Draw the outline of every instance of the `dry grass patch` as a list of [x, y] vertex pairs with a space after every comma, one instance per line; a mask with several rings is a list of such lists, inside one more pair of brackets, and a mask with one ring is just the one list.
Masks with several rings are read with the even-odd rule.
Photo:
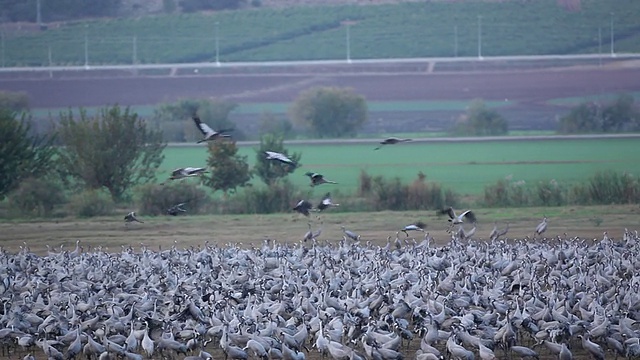
[[[446, 231], [448, 224], [445, 217], [436, 216], [435, 211], [418, 211], [396, 212], [385, 211], [361, 213], [335, 213], [327, 212], [307, 218], [294, 213], [261, 215], [216, 215], [140, 217], [145, 223], [124, 225], [123, 214], [91, 219], [67, 219], [55, 221], [8, 221], [0, 223], [0, 245], [9, 252], [17, 251], [26, 243], [34, 253], [45, 255], [49, 246], [54, 249], [73, 249], [78, 239], [85, 250], [99, 247], [110, 252], [120, 251], [122, 246], [130, 246], [137, 249], [143, 244], [154, 250], [175, 245], [181, 248], [202, 245], [206, 242], [220, 246], [235, 244], [243, 246], [259, 245], [266, 238], [281, 242], [292, 243], [299, 242], [308, 229], [307, 222], [311, 223], [313, 231], [323, 228], [319, 240], [334, 243], [342, 238], [341, 225], [361, 235], [363, 241], [371, 241], [373, 245], [385, 246], [388, 237], [395, 239], [397, 231], [405, 225], [420, 220], [428, 224], [426, 229], [438, 245], [446, 244], [450, 239]], [[606, 230], [611, 237], [619, 238], [625, 227], [634, 230], [640, 228], [638, 204], [617, 206], [578, 206], [545, 208], [477, 209], [478, 227], [475, 238], [487, 238], [496, 220], [500, 228], [510, 222], [509, 238], [521, 238], [533, 235], [533, 230], [544, 214], [549, 218], [549, 226], [545, 236], [550, 237], [576, 236], [591, 239], [599, 239]], [[409, 233], [419, 241], [424, 237], [419, 233]], [[400, 232], [399, 237], [404, 239], [404, 234]]]

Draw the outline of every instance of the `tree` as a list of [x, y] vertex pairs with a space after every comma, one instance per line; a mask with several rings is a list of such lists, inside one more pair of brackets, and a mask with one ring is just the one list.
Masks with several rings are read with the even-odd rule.
[[561, 118], [558, 127], [558, 132], [571, 134], [572, 133], [589, 133], [598, 132], [602, 129], [601, 112], [600, 106], [592, 102], [586, 102], [575, 107], [566, 115]]
[[299, 167], [300, 165], [301, 153], [296, 153], [290, 154], [284, 147], [282, 137], [271, 134], [266, 134], [260, 137], [260, 147], [256, 151], [256, 162], [252, 171], [267, 185], [271, 185], [275, 183], [280, 179], [294, 172], [296, 167], [276, 161], [266, 159], [265, 151], [272, 151], [281, 153], [293, 160]]
[[54, 136], [48, 136], [30, 135], [30, 125], [24, 114], [19, 121], [15, 112], [7, 108], [0, 108], [0, 200], [5, 198], [6, 194], [14, 189], [25, 179], [31, 177], [37, 177], [41, 178], [53, 169], [52, 159], [57, 151], [53, 146]]
[[460, 122], [455, 125], [453, 132], [458, 135], [479, 136], [489, 136], [504, 135], [508, 133], [508, 122], [497, 111], [487, 108], [484, 102], [477, 98], [476, 100], [472, 101]]
[[59, 162], [64, 176], [80, 181], [85, 187], [92, 189], [107, 188], [115, 202], [122, 200], [127, 190], [133, 186], [153, 181], [157, 170], [164, 158], [163, 151], [166, 145], [160, 131], [150, 130], [144, 120], [140, 119], [136, 113], [131, 113], [128, 107], [123, 110], [117, 105], [100, 109], [94, 117], [90, 117], [84, 109], [80, 109], [78, 120], [71, 111], [60, 114], [60, 125], [59, 132], [62, 142], [66, 149], [60, 153]]
[[603, 104], [591, 101], [582, 103], [572, 109], [568, 114], [561, 118], [558, 127], [558, 132], [563, 133], [587, 133], [636, 131], [640, 130], [640, 110], [635, 106], [633, 97], [631, 95], [623, 94], [610, 103]]
[[290, 116], [294, 122], [310, 127], [314, 136], [321, 137], [354, 137], [359, 129], [368, 120], [368, 108], [364, 97], [356, 94], [350, 88], [325, 87], [316, 87], [302, 92], [295, 101], [290, 109]]
[[635, 106], [633, 96], [625, 94], [619, 96], [611, 103], [606, 106], [602, 112], [602, 132], [613, 132], [636, 131], [640, 129], [640, 110]]
[[247, 160], [247, 156], [237, 155], [238, 149], [235, 141], [229, 140], [220, 140], [218, 141], [209, 142], [208, 146], [209, 156], [207, 161], [208, 165], [211, 169], [210, 175], [204, 177], [204, 184], [210, 187], [215, 191], [222, 190], [226, 197], [230, 193], [235, 193], [237, 188], [247, 186], [251, 178], [251, 174]]

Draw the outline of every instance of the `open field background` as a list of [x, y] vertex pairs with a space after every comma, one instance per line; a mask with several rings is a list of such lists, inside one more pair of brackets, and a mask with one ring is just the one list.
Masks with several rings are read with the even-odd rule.
[[[286, 145], [289, 151], [302, 153], [301, 167], [288, 178], [296, 185], [307, 187], [310, 181], [304, 174], [309, 171], [322, 173], [327, 179], [338, 181], [338, 185], [323, 185], [314, 190], [318, 197], [326, 191], [338, 190], [342, 193], [353, 193], [357, 192], [359, 173], [364, 171], [371, 175], [380, 175], [390, 179], [398, 177], [405, 183], [415, 180], [419, 172], [424, 173], [429, 181], [436, 182], [461, 194], [481, 195], [485, 186], [507, 177], [515, 181], [523, 181], [528, 184], [555, 179], [559, 184], [568, 185], [583, 181], [597, 172], [609, 170], [620, 172], [627, 171], [633, 174], [640, 168], [640, 152], [636, 151], [638, 138], [614, 139], [536, 140], [472, 142], [453, 142], [429, 141], [387, 146], [374, 152], [376, 142]], [[202, 146], [170, 146], [165, 151], [165, 159], [158, 174], [158, 181], [165, 181], [173, 169], [189, 166], [205, 166], [208, 154], [206, 147]], [[250, 166], [255, 163], [257, 146], [240, 146], [239, 153], [247, 156]], [[253, 179], [254, 184], [260, 184], [260, 179]]]
[[640, 91], [640, 67], [625, 67], [549, 68], [530, 71], [453, 72], [443, 73], [415, 72], [409, 67], [402, 68], [396, 72], [336, 73], [332, 70], [310, 66], [298, 66], [306, 73], [265, 73], [250, 75], [211, 75], [140, 77], [106, 77], [102, 76], [50, 78], [25, 78], [5, 79], [0, 82], [0, 90], [23, 91], [29, 96], [32, 109], [44, 127], [49, 125], [48, 113], [55, 119], [60, 109], [83, 107], [101, 107], [112, 104], [142, 108], [142, 115], [151, 115], [153, 106], [182, 99], [225, 99], [238, 104], [238, 109], [229, 116], [238, 128], [251, 135], [257, 136], [259, 119], [263, 112], [285, 117], [289, 104], [294, 101], [300, 92], [316, 86], [348, 87], [365, 97], [371, 109], [368, 122], [362, 132], [368, 134], [377, 134], [407, 132], [419, 133], [448, 131], [472, 100], [481, 99], [505, 117], [513, 130], [554, 130], [558, 119], [568, 113], [569, 109], [578, 102], [586, 100], [606, 101], [617, 95], [625, 93], [637, 96]]
[[[341, 226], [360, 234], [363, 245], [369, 241], [374, 245], [384, 246], [390, 236], [393, 243], [397, 232], [406, 225], [421, 220], [427, 224], [426, 231], [433, 239], [433, 243], [441, 246], [449, 242], [451, 236], [446, 232], [448, 225], [445, 217], [436, 215], [435, 211], [344, 213], [323, 212], [319, 218], [315, 215], [308, 219], [296, 213], [260, 215], [181, 216], [177, 217], [141, 217], [143, 224], [124, 225], [122, 218], [127, 211], [123, 210], [123, 214], [87, 220], [34, 221], [16, 221], [0, 222], [0, 245], [7, 251], [16, 252], [26, 243], [32, 252], [46, 256], [48, 247], [59, 252], [61, 246], [67, 250], [73, 250], [77, 240], [86, 250], [100, 248], [109, 252], [119, 252], [123, 246], [139, 249], [141, 243], [153, 250], [166, 249], [174, 245], [180, 248], [204, 246], [205, 242], [219, 246], [235, 245], [259, 247], [266, 238], [289, 244], [300, 243], [311, 222], [313, 231], [322, 228], [322, 234], [317, 239], [335, 244], [343, 237]], [[610, 237], [620, 239], [625, 228], [632, 230], [640, 228], [640, 207], [636, 204], [615, 206], [576, 206], [549, 208], [476, 209], [478, 224], [475, 239], [487, 239], [495, 221], [501, 230], [508, 222], [510, 226], [507, 238], [520, 239], [533, 237], [535, 227], [545, 215], [549, 218], [549, 226], [544, 238], [578, 237], [593, 240], [601, 239], [606, 230]], [[410, 232], [409, 240], [413, 238], [420, 242], [426, 235], [418, 232]], [[398, 236], [401, 240], [406, 238], [402, 231]]]

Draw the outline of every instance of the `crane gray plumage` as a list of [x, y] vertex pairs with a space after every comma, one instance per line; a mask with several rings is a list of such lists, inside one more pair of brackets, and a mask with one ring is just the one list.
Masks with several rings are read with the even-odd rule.
[[318, 173], [312, 172], [308, 172], [304, 174], [309, 177], [311, 181], [310, 187], [311, 186], [317, 186], [323, 184], [337, 184], [337, 182], [325, 179], [323, 175]]
[[281, 153], [277, 152], [269, 151], [265, 151], [267, 161], [268, 160], [274, 160], [279, 162], [282, 163], [296, 167], [297, 165], [296, 163], [287, 156]]
[[308, 217], [310, 216], [310, 212], [313, 206], [309, 201], [303, 199], [298, 202], [293, 208], [293, 210]]
[[[461, 346], [483, 359], [492, 359], [490, 349], [501, 358], [537, 358], [535, 351], [521, 346], [530, 341], [541, 344], [546, 357], [571, 358], [570, 352], [579, 349], [578, 333], [603, 348], [614, 349], [620, 356], [640, 356], [637, 315], [640, 263], [634, 257], [640, 246], [638, 235], [626, 230], [626, 239], [594, 241], [565, 237], [561, 244], [521, 240], [488, 242], [475, 240], [431, 246], [428, 241], [412, 246], [382, 246], [313, 241], [312, 247], [301, 241], [267, 241], [259, 248], [230, 245], [160, 249], [155, 251], [141, 245], [141, 252], [124, 245], [120, 251], [87, 248], [76, 255], [62, 248], [39, 255], [29, 252], [27, 244], [17, 252], [0, 251], [0, 295], [0, 341], [16, 359], [21, 346], [26, 346], [21, 355], [32, 350], [30, 336], [44, 353], [38, 357], [64, 358], [80, 327], [84, 355], [93, 359], [112, 357], [131, 359], [169, 357], [185, 349], [190, 356], [205, 348], [209, 339], [227, 339], [226, 343], [244, 348], [251, 338], [260, 343], [271, 358], [302, 358], [305, 345], [332, 356], [361, 359], [358, 349], [363, 348], [367, 359], [388, 359], [411, 356], [404, 346], [412, 335], [423, 334], [415, 359], [428, 360], [440, 358], [446, 340], [450, 339], [449, 349], [458, 349], [458, 358], [472, 358]], [[303, 235], [304, 222], [292, 238]], [[570, 351], [563, 350], [563, 343], [573, 345]], [[223, 351], [211, 348], [220, 359]], [[309, 239], [315, 236], [310, 222]]]
[[548, 224], [548, 220], [546, 216], [544, 216], [542, 221], [536, 226], [535, 231], [535, 235], [542, 235], [547, 229]]
[[183, 168], [178, 168], [172, 171], [172, 173], [169, 178], [171, 180], [183, 179], [184, 178], [199, 176], [207, 172], [205, 167], [185, 167]]
[[377, 150], [381, 148], [385, 145], [399, 144], [397, 143], [412, 141], [412, 139], [406, 138], [389, 137], [380, 142], [378, 147], [374, 148], [374, 150]]
[[184, 207], [185, 203], [180, 203], [175, 205], [174, 205], [167, 209], [167, 214], [172, 216], [176, 216], [180, 214], [181, 213], [186, 212], [186, 208], [185, 210]]
[[595, 343], [590, 340], [588, 334], [583, 335], [579, 334], [577, 337], [581, 339], [581, 343], [582, 347], [590, 353], [594, 359], [599, 360], [605, 360], [605, 353], [601, 346]]
[[466, 231], [463, 226], [462, 224], [457, 225], [459, 226], [458, 232], [457, 234], [460, 240], [468, 240], [475, 235], [475, 233], [477, 229], [477, 225], [474, 221], [473, 226], [470, 230]]
[[330, 207], [335, 207], [339, 206], [339, 204], [333, 203], [331, 197], [330, 193], [326, 193], [322, 200], [321, 201], [316, 208], [319, 210], [317, 211], [323, 211]]
[[516, 345], [515, 345], [510, 347], [510, 351], [515, 354], [522, 358], [523, 358], [529, 357], [537, 359], [539, 358], [539, 354], [534, 350], [530, 348], [524, 346]]
[[136, 222], [143, 223], [143, 221], [139, 220], [136, 216], [135, 212], [134, 211], [130, 211], [124, 218], [125, 224], [131, 223], [132, 222]]
[[313, 239], [313, 233], [311, 225], [311, 223], [308, 223], [308, 231], [304, 234], [303, 239], [304, 242], [309, 241]]
[[455, 211], [452, 207], [448, 207], [450, 208], [444, 209], [439, 211], [440, 214], [445, 214], [449, 217], [448, 221], [453, 225], [461, 224], [464, 223], [465, 219], [471, 222], [476, 222], [476, 218], [474, 213], [470, 210], [467, 210], [457, 215]]
[[228, 138], [231, 136], [226, 133], [233, 131], [233, 129], [223, 129], [215, 131], [205, 123], [202, 122], [200, 118], [195, 114], [192, 118], [196, 126], [200, 131], [203, 134], [204, 138], [196, 142], [201, 143], [203, 142], [216, 140], [222, 138]]
[[419, 221], [405, 226], [400, 231], [404, 232], [407, 237], [409, 236], [408, 232], [411, 231], [415, 231], [424, 232], [424, 229], [426, 226], [425, 222]]
[[494, 221], [494, 226], [491, 231], [489, 235], [489, 239], [492, 240], [493, 240], [497, 239], [498, 229], [497, 224], [497, 220], [495, 223]]
[[507, 234], [508, 233], [510, 225], [508, 221], [504, 229], [499, 229], [497, 226], [497, 222], [496, 222], [493, 229], [490, 234], [489, 237], [490, 240], [494, 241]]
[[360, 235], [352, 231], [346, 229], [345, 226], [341, 226], [341, 228], [343, 232], [346, 236], [347, 237], [355, 241], [359, 241], [360, 239]]

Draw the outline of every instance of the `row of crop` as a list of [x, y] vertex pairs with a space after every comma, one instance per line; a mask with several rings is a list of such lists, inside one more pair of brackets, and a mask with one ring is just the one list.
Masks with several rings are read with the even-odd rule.
[[83, 64], [87, 59], [91, 64], [130, 63], [135, 60], [141, 63], [164, 63], [214, 60], [217, 39], [219, 60], [224, 61], [252, 61], [344, 58], [348, 25], [352, 58], [388, 58], [446, 56], [471, 56], [477, 54], [480, 41], [483, 56], [504, 55], [556, 54], [595, 52], [611, 41], [611, 35], [621, 42], [618, 51], [638, 51], [638, 26], [633, 14], [640, 12], [640, 3], [609, 0], [585, 4], [580, 12], [566, 12], [558, 9], [554, 1], [546, 0], [526, 3], [508, 2], [446, 3], [442, 2], [408, 3], [395, 5], [285, 8], [218, 12], [214, 14], [185, 14], [157, 16], [134, 19], [100, 20], [59, 25], [41, 33], [17, 36], [3, 34], [3, 60], [5, 65]]

